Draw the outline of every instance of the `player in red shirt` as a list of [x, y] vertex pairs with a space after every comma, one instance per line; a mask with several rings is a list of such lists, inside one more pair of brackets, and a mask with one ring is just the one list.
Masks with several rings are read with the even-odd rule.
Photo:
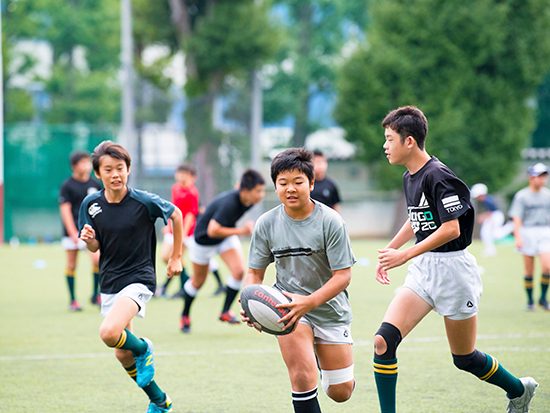
[[[177, 167], [174, 177], [177, 182], [172, 186], [171, 197], [171, 201], [175, 205], [182, 211], [183, 221], [183, 228], [184, 242], [182, 246], [182, 257], [185, 254], [187, 239], [193, 236], [196, 223], [196, 219], [199, 214], [199, 193], [194, 184], [196, 179], [196, 171], [193, 165], [188, 163], [184, 163]], [[173, 237], [171, 224], [166, 227], [161, 252], [161, 257], [166, 264], [171, 255], [173, 247]], [[226, 290], [218, 273], [219, 264], [214, 258], [210, 263], [210, 269], [216, 277], [218, 282], [218, 288], [214, 295], [218, 295]], [[189, 277], [186, 272], [185, 265], [183, 262], [183, 269], [181, 275], [181, 289], [170, 298], [183, 298], [183, 286]], [[172, 279], [168, 278], [163, 286], [159, 287], [156, 294], [158, 296], [166, 296], [166, 290]]]

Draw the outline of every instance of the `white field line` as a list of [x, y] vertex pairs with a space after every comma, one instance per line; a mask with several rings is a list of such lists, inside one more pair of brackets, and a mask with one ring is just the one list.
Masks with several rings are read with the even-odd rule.
[[[73, 359], [100, 358], [113, 357], [113, 352], [105, 352], [101, 353], [67, 354], [52, 354], [32, 355], [10, 356], [0, 356], [0, 362], [11, 361], [23, 361], [28, 360], [35, 361], [40, 360]], [[504, 341], [525, 338], [539, 338], [550, 337], [550, 333], [531, 333], [527, 334], [482, 335], [477, 335], [477, 340], [499, 340]], [[478, 346], [486, 351], [531, 352], [550, 352], [550, 347], [524, 347], [520, 346], [502, 347], [492, 347]], [[220, 354], [258, 354], [279, 353], [279, 348], [271, 349], [230, 349], [220, 351]], [[209, 351], [159, 351], [154, 353], [156, 357], [171, 356], [200, 356], [207, 355]], [[446, 337], [420, 337], [418, 338], [407, 338], [405, 342], [410, 343], [446, 342]], [[373, 346], [373, 341], [358, 341], [354, 343], [354, 347], [358, 347]], [[425, 349], [406, 348], [402, 345], [399, 350], [401, 352], [406, 352], [425, 351]]]

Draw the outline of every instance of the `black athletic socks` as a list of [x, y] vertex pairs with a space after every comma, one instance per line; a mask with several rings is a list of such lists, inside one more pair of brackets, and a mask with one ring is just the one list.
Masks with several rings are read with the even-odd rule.
[[223, 313], [227, 312], [230, 308], [236, 297], [239, 292], [239, 289], [236, 290], [228, 286], [226, 288], [226, 299], [223, 307], [222, 312]]
[[309, 391], [302, 392], [298, 392], [292, 391], [292, 400], [294, 408], [294, 413], [321, 413], [321, 412], [317, 397], [317, 386], [315, 388]]

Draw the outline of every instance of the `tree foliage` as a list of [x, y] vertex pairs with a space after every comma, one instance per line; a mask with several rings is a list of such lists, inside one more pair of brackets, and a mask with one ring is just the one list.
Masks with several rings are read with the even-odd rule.
[[[120, 41], [120, 22], [119, 3], [106, 0], [36, 0], [32, 1], [9, 1], [3, 19], [3, 33], [7, 40], [8, 52], [15, 47], [20, 40], [40, 40], [48, 42], [52, 49], [53, 59], [52, 74], [51, 78], [43, 79], [36, 77], [35, 81], [43, 82], [45, 91], [50, 93], [51, 104], [44, 114], [45, 121], [70, 123], [80, 121], [96, 123], [116, 121], [119, 117], [119, 92], [116, 86], [116, 71], [119, 65]], [[6, 93], [7, 99], [21, 94]], [[5, 104], [9, 108], [12, 102], [8, 99]]]
[[215, 129], [213, 122], [213, 104], [223, 91], [224, 82], [230, 77], [244, 78], [249, 70], [258, 68], [275, 54], [279, 41], [278, 32], [270, 20], [267, 13], [269, 2], [258, 4], [253, 0], [237, 0], [229, 2], [221, 0], [169, 0], [172, 21], [177, 33], [178, 44], [185, 54], [187, 82], [185, 88], [188, 98], [188, 105], [184, 115], [186, 122], [186, 135], [188, 142], [188, 148], [196, 164], [201, 166], [198, 172], [197, 186], [207, 203], [217, 192], [217, 184], [223, 184], [229, 175], [224, 169], [220, 160], [219, 150], [226, 140], [223, 133]]
[[384, 138], [381, 121], [390, 110], [406, 104], [416, 105], [424, 111], [430, 124], [427, 145], [428, 152], [437, 156], [470, 185], [480, 180], [496, 190], [506, 184], [515, 173], [520, 153], [534, 127], [534, 112], [528, 103], [550, 65], [550, 0], [461, 1], [425, 0], [406, 2], [399, 0], [379, 0], [372, 5], [372, 27], [367, 35], [368, 43], [349, 60], [342, 71], [339, 86], [340, 97], [335, 113], [337, 121], [346, 129], [348, 139], [361, 147], [361, 157], [375, 168], [381, 187], [390, 189], [400, 185], [399, 169], [388, 167], [382, 149]]
[[285, 13], [282, 22], [286, 33], [284, 46], [277, 56], [274, 73], [266, 75], [271, 86], [265, 91], [264, 102], [265, 121], [270, 122], [281, 121], [286, 115], [292, 115], [295, 120], [293, 146], [303, 146], [307, 135], [319, 127], [309, 118], [311, 97], [315, 94], [322, 93], [333, 96], [335, 91], [334, 85], [336, 72], [344, 45], [352, 37], [349, 31], [350, 27], [365, 28], [367, 21], [367, 3], [363, 0], [345, 0], [336, 2], [328, 0], [278, 0], [277, 4]]

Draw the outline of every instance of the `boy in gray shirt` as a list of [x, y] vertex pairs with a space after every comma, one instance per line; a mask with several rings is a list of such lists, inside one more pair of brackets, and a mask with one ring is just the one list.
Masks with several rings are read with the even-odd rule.
[[529, 185], [515, 194], [509, 213], [514, 222], [514, 233], [517, 250], [524, 255], [525, 278], [524, 283], [528, 298], [527, 311], [534, 311], [535, 305], [533, 298], [534, 257], [538, 255], [540, 259], [542, 269], [541, 286], [541, 295], [538, 304], [545, 310], [550, 312], [550, 306], [546, 298], [550, 277], [550, 189], [545, 187], [548, 180], [548, 169], [544, 164], [538, 163], [528, 169]]
[[[340, 215], [330, 208], [309, 198], [314, 185], [313, 153], [303, 148], [299, 149], [291, 148], [277, 155], [271, 165], [271, 175], [278, 196], [282, 204], [263, 214], [257, 222], [252, 236], [245, 285], [263, 283], [266, 268], [271, 262], [275, 262], [277, 273], [275, 286], [293, 301], [279, 306], [291, 310], [280, 322], [290, 320], [291, 324], [298, 323], [294, 332], [277, 337], [283, 358], [289, 372], [295, 413], [321, 412], [317, 399], [317, 367], [321, 369], [322, 386], [327, 395], [337, 402], [343, 402], [350, 398], [355, 386], [353, 367], [352, 339], [350, 329], [352, 314], [346, 289], [351, 279], [351, 267], [355, 262], [346, 226]], [[244, 321], [253, 326], [242, 312]]]

